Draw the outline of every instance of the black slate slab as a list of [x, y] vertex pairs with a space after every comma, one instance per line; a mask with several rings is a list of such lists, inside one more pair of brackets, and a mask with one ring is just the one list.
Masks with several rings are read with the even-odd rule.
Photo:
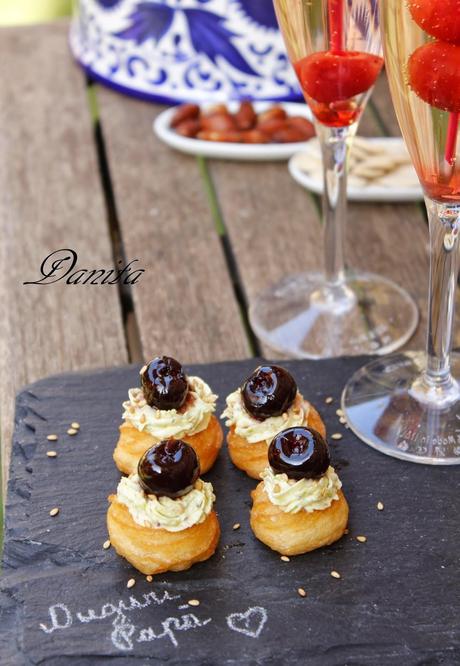
[[[115, 490], [119, 477], [111, 458], [120, 418], [120, 406], [130, 386], [138, 385], [138, 367], [52, 377], [31, 385], [19, 394], [7, 506], [2, 587], [0, 599], [0, 665], [9, 666], [37, 664], [83, 666], [109, 664], [265, 665], [294, 664], [323, 665], [460, 664], [459, 499], [460, 468], [430, 468], [387, 458], [362, 444], [338, 423], [335, 413], [343, 383], [364, 359], [343, 359], [334, 361], [285, 363], [295, 374], [302, 391], [321, 411], [330, 432], [343, 432], [343, 441], [330, 443], [334, 464], [339, 469], [351, 510], [350, 533], [334, 546], [285, 562], [253, 538], [248, 521], [249, 493], [256, 483], [232, 467], [224, 450], [208, 478], [214, 483], [222, 529], [221, 543], [217, 555], [187, 572], [157, 576], [150, 584], [110, 549], [104, 551], [106, 496]], [[254, 360], [188, 368], [202, 376], [223, 399], [255, 366]], [[70, 422], [81, 422], [80, 434], [72, 437], [65, 434]], [[60, 435], [56, 444], [45, 440], [50, 431]], [[59, 451], [56, 460], [44, 455], [51, 447]], [[192, 597], [201, 600], [199, 608], [186, 605]], [[359, 533], [369, 537], [364, 545], [355, 540]], [[340, 581], [329, 576], [332, 569], [342, 573]], [[134, 576], [136, 586], [128, 591], [126, 581]], [[59, 516], [49, 517], [50, 508], [60, 507]], [[295, 590], [304, 587], [308, 596], [302, 599]], [[384, 502], [385, 511], [376, 511], [377, 500]], [[323, 402], [328, 394], [335, 398], [330, 406]], [[237, 532], [231, 528], [236, 521], [242, 524]]]

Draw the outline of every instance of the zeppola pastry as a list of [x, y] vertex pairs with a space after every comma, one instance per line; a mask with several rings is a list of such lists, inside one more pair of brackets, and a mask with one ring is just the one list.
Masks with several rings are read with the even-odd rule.
[[207, 472], [215, 462], [222, 444], [223, 436], [222, 429], [214, 414], [217, 398], [203, 380], [195, 376], [186, 376], [180, 363], [172, 358], [164, 356], [156, 358], [141, 369], [141, 387], [129, 389], [128, 400], [123, 403], [123, 423], [120, 427], [120, 436], [114, 452], [114, 460], [119, 470], [128, 475], [136, 472], [139, 460], [150, 447], [167, 438], [179, 438], [191, 445], [199, 457], [201, 473]]
[[242, 387], [230, 394], [226, 399], [227, 406], [222, 416], [230, 430], [227, 439], [230, 457], [235, 465], [253, 478], [258, 479], [268, 463], [267, 453], [270, 442], [284, 428], [304, 425], [315, 429], [324, 437], [326, 433], [324, 423], [315, 408], [301, 395], [291, 374], [284, 368], [274, 365], [259, 366], [244, 383]]
[[139, 461], [138, 472], [121, 479], [116, 494], [109, 497], [110, 504], [107, 515], [107, 524], [111, 544], [119, 555], [123, 557], [143, 574], [154, 574], [169, 571], [179, 571], [187, 569], [195, 563], [208, 559], [215, 552], [220, 534], [220, 527], [213, 505], [215, 498], [212, 485], [199, 479], [199, 462], [195, 451], [182, 440], [168, 439], [150, 448]]
[[342, 485], [330, 462], [330, 457], [327, 443], [319, 433], [306, 427], [293, 427], [282, 431], [271, 442], [268, 453], [269, 465], [262, 474], [262, 480], [252, 493], [253, 504], [250, 519], [251, 528], [257, 538], [272, 549], [284, 555], [299, 555], [330, 544], [341, 538], [347, 526], [349, 510], [347, 502], [341, 489]]

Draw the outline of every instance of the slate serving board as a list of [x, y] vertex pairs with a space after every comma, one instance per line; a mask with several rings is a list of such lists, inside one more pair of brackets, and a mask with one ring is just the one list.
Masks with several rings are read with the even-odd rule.
[[[120, 406], [130, 387], [138, 384], [138, 367], [52, 377], [29, 386], [17, 396], [16, 424], [6, 514], [3, 579], [0, 600], [0, 665], [9, 666], [37, 664], [83, 666], [108, 664], [255, 665], [302, 664], [315, 665], [460, 664], [459, 503], [460, 468], [432, 468], [387, 458], [362, 444], [338, 422], [336, 412], [343, 383], [366, 359], [284, 363], [296, 376], [300, 389], [321, 411], [330, 433], [343, 432], [343, 440], [330, 442], [334, 465], [338, 468], [351, 509], [350, 532], [339, 543], [287, 562], [255, 540], [249, 526], [250, 491], [256, 483], [231, 466], [225, 448], [208, 478], [214, 483], [223, 534], [217, 555], [187, 572], [157, 576], [150, 584], [110, 549], [105, 551], [107, 495], [116, 490], [119, 475], [111, 459], [121, 415]], [[187, 368], [203, 377], [219, 395], [219, 411], [223, 408], [224, 398], [257, 364], [254, 360]], [[72, 438], [65, 433], [72, 421], [81, 422], [81, 432]], [[60, 435], [57, 444], [45, 440], [50, 431]], [[53, 447], [59, 456], [52, 460], [44, 454]], [[50, 508], [60, 507], [58, 517], [49, 517]], [[308, 591], [305, 599], [296, 594], [298, 586]], [[367, 535], [367, 544], [357, 543], [355, 536]], [[340, 581], [329, 576], [332, 569], [341, 572]], [[131, 576], [137, 580], [132, 590], [125, 586]], [[189, 599], [199, 599], [199, 607], [187, 606]], [[376, 511], [377, 501], [384, 502], [384, 511]], [[329, 395], [335, 398], [330, 406], [323, 401]], [[242, 524], [237, 532], [231, 528], [236, 521]]]

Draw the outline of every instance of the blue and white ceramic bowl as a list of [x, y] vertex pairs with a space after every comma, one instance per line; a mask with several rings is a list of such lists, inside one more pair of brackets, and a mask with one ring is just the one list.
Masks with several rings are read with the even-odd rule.
[[284, 45], [278, 28], [271, 0], [81, 0], [71, 28], [71, 47], [77, 59], [93, 78], [121, 91], [147, 99], [169, 103], [187, 101], [224, 101], [242, 98], [260, 100], [265, 99], [295, 101], [301, 99], [295, 76], [287, 58]]

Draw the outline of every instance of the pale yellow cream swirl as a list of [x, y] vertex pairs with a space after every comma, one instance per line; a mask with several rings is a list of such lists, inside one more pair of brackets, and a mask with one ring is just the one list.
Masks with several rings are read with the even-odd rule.
[[229, 427], [233, 426], [236, 434], [244, 438], [250, 443], [260, 442], [265, 440], [269, 444], [274, 437], [283, 429], [306, 424], [310, 407], [309, 403], [303, 399], [302, 395], [298, 392], [292, 406], [283, 415], [269, 417], [262, 421], [259, 421], [249, 414], [244, 405], [241, 393], [241, 388], [228, 395], [226, 400], [227, 406], [221, 417], [226, 419], [225, 424]]
[[193, 488], [187, 494], [175, 499], [164, 496], [149, 495], [144, 492], [140, 484], [138, 474], [133, 474], [128, 477], [124, 477], [120, 480], [117, 490], [117, 500], [127, 507], [134, 521], [141, 526], [176, 532], [184, 530], [196, 524], [202, 523], [211, 512], [215, 498], [212, 484], [198, 479]]
[[291, 479], [285, 474], [275, 474], [272, 468], [268, 467], [261, 474], [265, 491], [271, 503], [277, 506], [286, 513], [297, 513], [303, 510], [309, 512], [326, 509], [331, 505], [333, 501], [339, 498], [338, 492], [342, 486], [341, 482], [333, 467], [329, 466], [325, 474], [318, 479], [303, 479], [297, 480]]
[[141, 432], [145, 431], [160, 440], [172, 437], [179, 438], [189, 435], [193, 435], [206, 429], [216, 406], [217, 396], [213, 394], [209, 386], [199, 377], [189, 376], [187, 380], [189, 385], [189, 393], [184, 411], [174, 409], [162, 410], [149, 406], [144, 399], [142, 388], [133, 388], [128, 391], [129, 399], [123, 403], [123, 418]]

